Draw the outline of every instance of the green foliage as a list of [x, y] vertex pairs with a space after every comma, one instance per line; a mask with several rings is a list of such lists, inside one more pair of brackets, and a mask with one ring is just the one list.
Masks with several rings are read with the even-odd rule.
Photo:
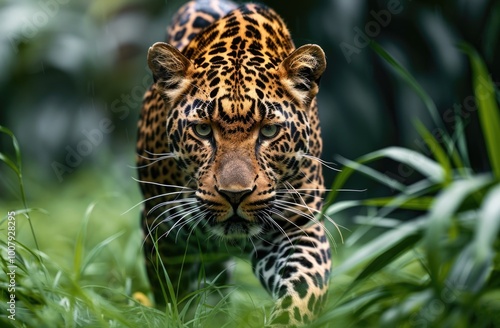
[[[136, 327], [142, 324], [142, 315], [147, 315], [149, 321], [161, 322], [166, 320], [164, 314], [151, 308], [146, 307], [133, 301], [126, 285], [109, 285], [104, 282], [93, 281], [89, 279], [94, 275], [88, 273], [90, 266], [94, 266], [93, 271], [102, 264], [95, 260], [94, 256], [103, 250], [110, 241], [118, 236], [114, 236], [84, 252], [85, 244], [84, 240], [80, 239], [76, 242], [74, 251], [75, 265], [73, 270], [60, 266], [46, 253], [39, 251], [35, 251], [16, 240], [15, 275], [15, 290], [8, 289], [10, 278], [6, 275], [0, 276], [0, 287], [2, 291], [1, 314], [0, 319], [5, 325], [19, 327]], [[5, 300], [9, 298], [11, 293], [15, 295], [15, 321], [7, 318], [9, 305]], [[1, 269], [6, 273], [11, 272], [13, 266], [2, 256]], [[3, 239], [0, 244], [2, 253], [6, 253], [8, 245]]]
[[[449, 134], [442, 139], [445, 147], [420, 123], [416, 122], [416, 128], [430, 149], [433, 159], [408, 149], [391, 147], [365, 155], [354, 162], [341, 159], [346, 166], [336, 179], [327, 203], [334, 202], [338, 192], [353, 173], [359, 172], [396, 190], [397, 195], [357, 202], [368, 207], [370, 215], [357, 220], [361, 226], [347, 239], [346, 245], [355, 248], [332, 272], [333, 281], [344, 278], [346, 274], [355, 276], [336, 290], [331, 306], [315, 326], [321, 327], [331, 322], [347, 322], [350, 326], [411, 327], [486, 327], [500, 325], [500, 303], [497, 298], [500, 293], [500, 264], [498, 260], [500, 224], [500, 179], [498, 173], [498, 157], [500, 153], [500, 115], [495, 97], [495, 89], [482, 61], [472, 47], [462, 44], [462, 49], [469, 55], [473, 69], [473, 78], [481, 125], [490, 160], [490, 172], [473, 172], [472, 168], [463, 166], [468, 161], [455, 151], [460, 145], [452, 144]], [[367, 166], [370, 162], [388, 158], [409, 166], [423, 175], [419, 181], [407, 186]], [[374, 45], [374, 50], [391, 65], [394, 69], [423, 99], [428, 108], [434, 112], [435, 107], [415, 79], [380, 46]], [[389, 217], [404, 209], [419, 210], [417, 218], [410, 220], [399, 220]], [[377, 231], [375, 237], [368, 237], [371, 230]], [[335, 207], [343, 207], [341, 201]]]
[[491, 167], [496, 179], [500, 179], [500, 151], [498, 143], [500, 140], [500, 112], [496, 100], [495, 88], [484, 63], [474, 48], [467, 44], [462, 44], [461, 48], [470, 58], [473, 74], [473, 85], [479, 108], [479, 116], [486, 143], [487, 148], [490, 159]]

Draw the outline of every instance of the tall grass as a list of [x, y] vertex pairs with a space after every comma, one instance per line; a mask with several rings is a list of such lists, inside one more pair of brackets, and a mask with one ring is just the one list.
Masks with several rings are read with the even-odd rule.
[[[462, 44], [461, 48], [471, 61], [474, 90], [483, 134], [490, 161], [490, 172], [475, 172], [463, 163], [469, 163], [466, 147], [465, 134], [447, 135], [440, 142], [420, 123], [416, 121], [416, 128], [430, 150], [430, 157], [405, 148], [391, 147], [368, 154], [355, 161], [339, 159], [345, 166], [334, 182], [333, 191], [328, 196], [326, 214], [331, 216], [339, 209], [354, 206], [366, 206], [368, 215], [355, 218], [360, 227], [346, 240], [346, 247], [353, 247], [354, 251], [332, 271], [333, 284], [337, 279], [345, 283], [336, 289], [335, 298], [315, 326], [335, 326], [334, 322], [343, 322], [352, 327], [368, 326], [391, 327], [492, 327], [500, 324], [500, 263], [498, 259], [500, 219], [500, 182], [499, 167], [500, 145], [500, 116], [494, 86], [480, 57], [470, 45]], [[397, 191], [394, 196], [333, 204], [337, 196], [336, 190], [341, 189], [350, 176], [357, 171]], [[374, 43], [373, 48], [390, 66], [399, 77], [419, 94], [437, 125], [442, 127], [436, 107], [431, 99], [406, 70], [380, 46]], [[409, 186], [371, 168], [368, 164], [386, 158], [405, 164], [421, 174], [423, 178]], [[411, 220], [396, 219], [399, 210], [413, 210], [420, 214]], [[369, 239], [367, 233], [376, 229], [379, 236]], [[456, 118], [457, 125], [462, 124], [461, 117]], [[461, 126], [456, 126], [456, 131], [462, 131]]]

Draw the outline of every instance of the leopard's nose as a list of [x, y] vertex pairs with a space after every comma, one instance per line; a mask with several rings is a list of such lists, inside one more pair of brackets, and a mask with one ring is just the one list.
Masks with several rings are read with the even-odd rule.
[[218, 191], [224, 198], [230, 202], [233, 207], [237, 207], [243, 200], [245, 198], [253, 192], [253, 189], [249, 188], [245, 189], [234, 190], [228, 189], [218, 189]]

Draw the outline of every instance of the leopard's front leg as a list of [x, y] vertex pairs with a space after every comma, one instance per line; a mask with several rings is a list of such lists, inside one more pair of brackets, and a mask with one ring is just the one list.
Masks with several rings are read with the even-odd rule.
[[273, 327], [289, 327], [302, 326], [311, 321], [317, 316], [326, 298], [331, 266], [331, 255], [330, 246], [323, 225], [319, 223], [312, 226], [291, 232], [286, 235], [276, 234], [272, 239], [268, 239], [271, 243], [263, 242], [257, 245], [253, 255], [254, 271], [264, 286], [277, 302], [272, 312], [269, 325]]

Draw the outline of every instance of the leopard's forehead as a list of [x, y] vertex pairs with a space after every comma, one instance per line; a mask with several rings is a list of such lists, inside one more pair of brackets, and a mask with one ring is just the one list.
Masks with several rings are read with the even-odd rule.
[[[194, 63], [193, 86], [190, 92], [191, 103], [185, 114], [190, 115], [192, 110], [196, 111], [195, 115], [205, 115], [207, 118], [231, 129], [249, 129], [255, 122], [280, 116], [283, 109], [282, 101], [286, 93], [279, 82], [278, 66], [294, 48], [291, 38], [281, 18], [272, 10], [262, 5], [250, 4], [234, 10], [208, 27], [188, 44], [182, 53]], [[235, 124], [240, 126], [231, 128]]]
[[248, 60], [253, 58], [255, 66], [263, 66], [259, 58], [266, 57], [277, 64], [286, 57], [295, 47], [283, 21], [273, 10], [262, 5], [252, 4], [246, 4], [232, 11], [206, 28], [191, 41], [183, 51], [186, 57], [194, 61], [195, 65], [201, 65], [207, 61], [213, 64], [214, 58], [217, 62], [219, 57], [231, 59], [232, 64], [236, 65], [235, 60], [242, 59], [242, 55], [249, 55]]

